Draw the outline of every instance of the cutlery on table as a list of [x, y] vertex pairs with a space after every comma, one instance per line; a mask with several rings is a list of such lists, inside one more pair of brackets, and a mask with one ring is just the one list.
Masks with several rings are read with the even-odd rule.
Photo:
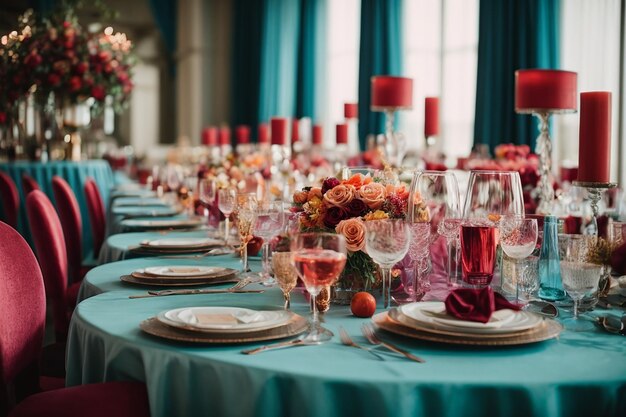
[[162, 255], [157, 257], [167, 259], [190, 259], [194, 260], [201, 259], [208, 256], [214, 256], [221, 255], [230, 254], [234, 252], [234, 250], [226, 248], [217, 248], [209, 250], [209, 251], [194, 255]]
[[242, 354], [251, 355], [270, 350], [279, 349], [295, 346], [317, 345], [320, 343], [313, 341], [314, 342], [309, 341], [305, 341], [304, 339], [299, 338], [284, 342], [276, 343], [262, 346], [254, 349], [244, 350], [241, 351]]
[[369, 342], [373, 345], [378, 345], [382, 346], [391, 351], [401, 354], [407, 358], [416, 362], [423, 363], [426, 361], [421, 358], [416, 356], [411, 353], [392, 344], [381, 340], [377, 336], [374, 327], [370, 324], [366, 323], [361, 326], [363, 334]]
[[347, 332], [343, 327], [339, 327], [339, 331], [340, 339], [343, 345], [349, 346], [360, 349], [366, 351], [370, 353], [378, 359], [380, 360], [384, 360], [384, 358], [374, 351], [368, 348], [362, 346], [353, 341]]
[[144, 298], [164, 296], [177, 295], [202, 294], [210, 294], [233, 293], [264, 293], [266, 290], [241, 290], [219, 289], [196, 289], [192, 290], [163, 290], [162, 292], [158, 292], [140, 295], [132, 295], [128, 297], [131, 299]]

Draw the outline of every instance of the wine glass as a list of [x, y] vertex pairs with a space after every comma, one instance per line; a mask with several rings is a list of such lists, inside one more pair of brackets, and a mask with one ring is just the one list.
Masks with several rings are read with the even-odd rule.
[[217, 183], [215, 179], [204, 178], [200, 180], [198, 184], [198, 188], [199, 200], [204, 207], [207, 217], [207, 222], [210, 226], [210, 211], [215, 201], [217, 193]]
[[228, 241], [230, 229], [229, 220], [230, 216], [235, 208], [236, 202], [236, 198], [237, 194], [236, 189], [232, 188], [227, 188], [218, 190], [218, 207], [219, 209], [225, 217], [225, 233], [224, 238], [225, 244], [228, 244]]
[[499, 223], [500, 244], [504, 253], [515, 260], [517, 277], [516, 282], [516, 302], [519, 303], [520, 283], [520, 279], [522, 264], [520, 261], [530, 256], [536, 247], [538, 238], [538, 227], [537, 220], [512, 216], [504, 216]]
[[307, 343], [318, 344], [328, 341], [334, 335], [329, 330], [322, 327], [319, 322], [315, 299], [322, 289], [326, 286], [334, 284], [338, 279], [345, 266], [347, 259], [346, 242], [344, 237], [340, 234], [320, 233], [301, 233], [293, 236], [290, 243], [291, 257], [292, 264], [305, 285], [312, 298], [313, 311], [312, 320], [309, 332], [302, 340]]
[[273, 285], [274, 281], [270, 274], [270, 239], [277, 234], [281, 232], [285, 223], [284, 203], [280, 200], [264, 202], [259, 208], [256, 219], [255, 228], [255, 233], [263, 239], [262, 251], [263, 265], [263, 277], [262, 284], [268, 286]]
[[587, 257], [590, 248], [595, 241], [596, 236], [571, 235], [561, 236], [563, 243], [564, 255], [560, 263], [563, 288], [572, 299], [574, 303], [573, 318], [564, 320], [567, 328], [576, 331], [582, 331], [594, 328], [590, 322], [584, 322], [579, 320], [579, 310], [580, 300], [587, 295], [591, 294], [598, 289], [598, 284], [603, 271], [603, 266], [594, 264], [587, 262]]
[[252, 273], [249, 267], [247, 248], [248, 242], [252, 239], [254, 227], [256, 223], [258, 204], [256, 193], [239, 193], [237, 197], [236, 213], [237, 217], [237, 228], [241, 246], [242, 272], [238, 275], [242, 278], [251, 277], [257, 275]]
[[297, 284], [297, 273], [291, 262], [291, 252], [273, 252], [271, 259], [272, 267], [277, 282], [283, 293], [284, 299], [285, 300], [284, 309], [290, 309], [290, 293]]
[[403, 282], [404, 293], [408, 296], [394, 295], [394, 300], [399, 304], [420, 301], [423, 297], [430, 289], [430, 283], [427, 277], [430, 267], [429, 257], [430, 225], [425, 222], [420, 222], [416, 223], [408, 223], [411, 230], [412, 237], [410, 243], [408, 253], [413, 268], [412, 281]]
[[471, 219], [488, 220], [496, 224], [501, 216], [510, 215], [524, 216], [524, 208], [523, 195], [520, 177], [518, 172], [508, 171], [480, 171], [472, 170], [470, 175], [466, 197], [463, 212], [463, 219]]
[[401, 219], [385, 219], [383, 220], [373, 220], [365, 222], [366, 235], [365, 236], [365, 245], [366, 251], [370, 256], [379, 266], [381, 270], [383, 286], [383, 300], [384, 308], [388, 308], [390, 304], [391, 270], [394, 265], [402, 260], [408, 252], [411, 241], [411, 230], [406, 222]]

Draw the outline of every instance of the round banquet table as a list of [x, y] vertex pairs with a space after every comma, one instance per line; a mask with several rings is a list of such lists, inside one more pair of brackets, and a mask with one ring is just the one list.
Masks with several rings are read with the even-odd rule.
[[93, 249], [91, 229], [84, 192], [84, 184], [87, 177], [93, 178], [97, 184], [105, 204], [107, 204], [111, 187], [114, 187], [114, 178], [109, 163], [103, 160], [89, 160], [78, 162], [64, 161], [40, 162], [20, 161], [0, 163], [0, 171], [8, 173], [15, 182], [18, 188], [21, 202], [19, 220], [19, 232], [31, 243], [30, 232], [27, 222], [25, 207], [25, 198], [21, 185], [22, 181], [21, 177], [24, 173], [32, 177], [37, 181], [43, 192], [54, 202], [52, 187], [52, 180], [53, 176], [59, 176], [66, 180], [74, 192], [78, 201], [83, 222], [83, 239], [82, 243], [84, 256], [87, 256]]
[[[236, 416], [460, 416], [626, 416], [626, 345], [623, 338], [598, 331], [580, 332], [563, 331], [559, 339], [529, 345], [504, 348], [463, 347], [430, 343], [384, 334], [385, 338], [424, 358], [426, 364], [416, 364], [398, 356], [385, 354], [382, 362], [368, 353], [340, 344], [337, 336], [324, 345], [296, 347], [247, 356], [240, 353], [245, 345], [197, 345], [172, 342], [144, 334], [138, 327], [140, 322], [165, 310], [188, 306], [232, 306], [271, 310], [283, 304], [280, 289], [270, 288], [263, 294], [208, 294], [129, 299], [130, 294], [145, 293], [146, 289], [119, 283], [118, 276], [139, 267], [172, 264], [173, 260], [147, 258], [130, 260], [103, 265], [89, 272], [82, 286], [92, 285], [81, 293], [83, 300], [76, 308], [71, 322], [67, 355], [67, 385], [74, 385], [115, 380], [137, 380], [147, 383], [152, 417], [197, 415]], [[368, 319], [353, 318], [348, 308], [334, 305], [324, 316], [325, 325], [337, 334], [341, 325], [357, 343], [368, 345], [360, 333], [360, 325]], [[294, 293], [293, 312], [306, 316], [309, 307], [300, 293]], [[203, 259], [200, 264], [234, 266], [235, 258], [224, 256]], [[256, 347], [264, 343], [251, 343], [244, 348]], [[258, 269], [258, 262], [252, 262], [252, 267]]]

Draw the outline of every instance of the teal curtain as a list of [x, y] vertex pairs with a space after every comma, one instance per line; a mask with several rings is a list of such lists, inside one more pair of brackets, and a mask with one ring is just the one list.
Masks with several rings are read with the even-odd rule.
[[316, 121], [322, 116], [325, 100], [324, 94], [326, 82], [325, 71], [326, 40], [327, 0], [301, 0], [301, 6], [298, 51], [298, 68], [296, 86], [296, 113], [297, 118], [309, 117]]
[[175, 62], [175, 56], [177, 45], [177, 18], [178, 0], [150, 0], [149, 3], [157, 26], [162, 36], [162, 39], [168, 54], [168, 63], [171, 75], [174, 75], [176, 67]]
[[263, 15], [265, 7], [264, 0], [234, 0], [233, 5], [232, 37], [233, 43], [231, 91], [232, 91], [231, 112], [233, 125], [244, 124], [252, 126], [251, 133], [255, 141], [258, 130], [254, 127], [259, 124], [259, 102], [260, 94], [263, 23]]
[[487, 144], [491, 150], [500, 143], [528, 144], [534, 149], [535, 141], [538, 134], [537, 123], [532, 116], [514, 114], [514, 72], [518, 69], [538, 68], [557, 69], [559, 65], [559, 17], [560, 5], [559, 0], [480, 0], [477, 84], [474, 135], [474, 144]]
[[362, 0], [361, 7], [360, 46], [359, 79], [358, 83], [359, 105], [359, 136], [361, 149], [365, 148], [366, 138], [368, 134], [384, 133], [384, 118], [382, 114], [370, 111], [371, 91], [371, 77], [375, 75], [389, 75], [402, 76], [402, 55], [403, 51], [402, 38], [403, 33], [402, 26], [402, 0]]

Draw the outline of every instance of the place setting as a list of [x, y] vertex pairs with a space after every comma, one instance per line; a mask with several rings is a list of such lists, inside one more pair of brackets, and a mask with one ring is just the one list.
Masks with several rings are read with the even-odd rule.
[[238, 282], [236, 275], [237, 271], [230, 268], [211, 266], [189, 265], [173, 265], [169, 266], [158, 266], [145, 268], [136, 270], [127, 275], [121, 275], [120, 280], [127, 283], [140, 285], [174, 287], [182, 287], [204, 285], [214, 285], [218, 284]]
[[133, 218], [123, 220], [119, 222], [121, 230], [130, 231], [143, 231], [166, 230], [189, 230], [202, 227], [205, 223], [205, 219], [198, 216], [192, 216], [187, 218], [176, 218], [172, 219], [168, 218], [141, 219]]
[[159, 239], [141, 241], [139, 245], [129, 248], [129, 251], [136, 253], [154, 255], [175, 255], [188, 254], [208, 254], [213, 250], [215, 254], [230, 253], [230, 249], [224, 247], [223, 241], [208, 237], [204, 238], [188, 237], [172, 237]]

